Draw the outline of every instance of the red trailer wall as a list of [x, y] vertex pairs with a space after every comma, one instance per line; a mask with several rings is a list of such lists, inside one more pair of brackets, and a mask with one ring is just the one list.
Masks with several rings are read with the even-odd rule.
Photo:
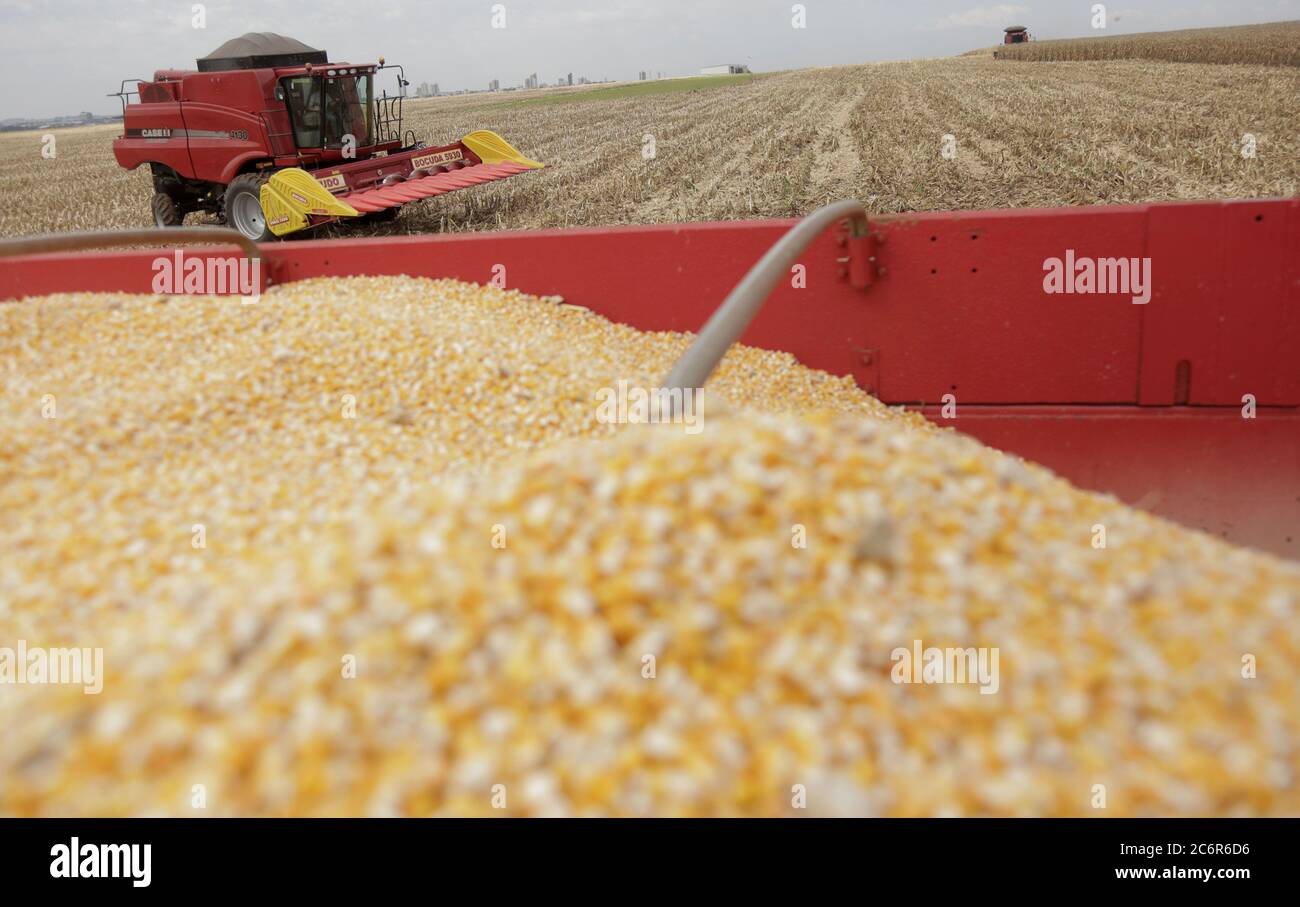
[[[1062, 209], [927, 213], [875, 220], [877, 279], [864, 291], [849, 286], [847, 248], [834, 230], [820, 236], [801, 257], [802, 279], [780, 283], [743, 341], [790, 352], [807, 365], [854, 378], [886, 402], [919, 406], [938, 421], [945, 393], [956, 399], [957, 417], [943, 423], [1040, 462], [1074, 481], [1241, 543], [1300, 558], [1300, 199]], [[264, 276], [274, 283], [321, 275], [406, 274], [489, 282], [504, 266], [506, 284], [537, 295], [554, 295], [646, 330], [695, 330], [793, 220], [280, 242], [264, 246]], [[143, 250], [70, 256], [0, 260], [0, 298], [78, 289], [149, 292], [157, 251]], [[1136, 306], [1127, 293], [1051, 295], [1044, 292], [1044, 261], [1071, 251], [1078, 256], [1150, 259], [1151, 301]], [[230, 254], [212, 248], [187, 255]]]

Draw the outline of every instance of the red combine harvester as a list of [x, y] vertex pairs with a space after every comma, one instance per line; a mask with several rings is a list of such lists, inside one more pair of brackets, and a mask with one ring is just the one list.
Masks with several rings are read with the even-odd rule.
[[[124, 108], [124, 134], [114, 142], [114, 155], [122, 168], [151, 167], [154, 187], [152, 210], [158, 227], [178, 227], [190, 212], [210, 212], [254, 241], [263, 241], [344, 217], [391, 218], [402, 204], [541, 168], [492, 131], [479, 130], [448, 146], [428, 147], [402, 128], [402, 103], [407, 83], [400, 65], [330, 63], [325, 52], [271, 33], [251, 33], [227, 42], [197, 63], [197, 70], [161, 70], [150, 80], [124, 80], [118, 93]], [[376, 74], [395, 69], [399, 86], [397, 95], [373, 93]]]
[[1018, 25], [1013, 25], [1004, 29], [1004, 44], [1024, 43], [1030, 41], [1030, 35], [1026, 26]]

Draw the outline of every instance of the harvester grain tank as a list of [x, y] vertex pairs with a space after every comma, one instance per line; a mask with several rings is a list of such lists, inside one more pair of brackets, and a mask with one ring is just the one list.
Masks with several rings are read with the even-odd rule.
[[[342, 218], [394, 216], [401, 205], [542, 168], [492, 131], [478, 130], [447, 146], [430, 147], [402, 128], [402, 103], [407, 82], [399, 64], [329, 62], [327, 52], [273, 33], [250, 33], [230, 41], [197, 62], [196, 70], [159, 70], [151, 80], [124, 80], [117, 94], [124, 107], [124, 134], [113, 142], [117, 163], [130, 170], [147, 163], [153, 176], [152, 212], [157, 226], [178, 226], [192, 212], [208, 212], [258, 242]], [[397, 77], [397, 93], [375, 95], [375, 79], [387, 70]]]

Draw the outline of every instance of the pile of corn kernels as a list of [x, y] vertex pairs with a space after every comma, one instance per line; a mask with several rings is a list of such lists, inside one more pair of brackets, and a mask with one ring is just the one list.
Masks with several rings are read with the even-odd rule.
[[[880, 404], [843, 379], [803, 368], [786, 355], [735, 347], [710, 383], [699, 435], [671, 425], [609, 425], [596, 421], [599, 388], [658, 383], [690, 338], [639, 332], [555, 300], [449, 281], [358, 277], [283, 285], [249, 306], [235, 299], [72, 295], [0, 305], [0, 646], [102, 646], [105, 677], [98, 695], [70, 685], [0, 685], [0, 813], [23, 815], [1287, 815], [1300, 811], [1300, 567], [1226, 544], [1075, 488], [1044, 470]], [[997, 652], [995, 682], [899, 683], [899, 652], [916, 646]]]

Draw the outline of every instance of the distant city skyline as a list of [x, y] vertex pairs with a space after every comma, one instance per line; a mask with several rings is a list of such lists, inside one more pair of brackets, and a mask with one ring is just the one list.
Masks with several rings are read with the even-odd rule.
[[360, 8], [353, 0], [213, 0], [204, 4], [185, 0], [0, 0], [0, 74], [14, 90], [0, 100], [0, 119], [118, 113], [118, 100], [105, 96], [124, 78], [146, 78], [159, 68], [186, 68], [228, 39], [250, 31], [277, 31], [328, 51], [332, 59], [366, 63], [380, 57], [404, 65], [411, 86], [437, 83], [443, 92], [520, 86], [533, 73], [550, 85], [562, 74], [596, 81], [696, 74], [706, 64], [735, 63], [766, 71], [950, 55], [996, 43], [1004, 25], [1027, 24], [1038, 39], [1255, 23], [1300, 18], [1300, 0], [1244, 0], [1238, 3], [1123, 0], [1107, 5], [1107, 30], [1093, 30], [1091, 0], [982, 3], [965, 0], [919, 0], [906, 4], [876, 0], [701, 0], [460, 0], [454, 3], [389, 0]]

